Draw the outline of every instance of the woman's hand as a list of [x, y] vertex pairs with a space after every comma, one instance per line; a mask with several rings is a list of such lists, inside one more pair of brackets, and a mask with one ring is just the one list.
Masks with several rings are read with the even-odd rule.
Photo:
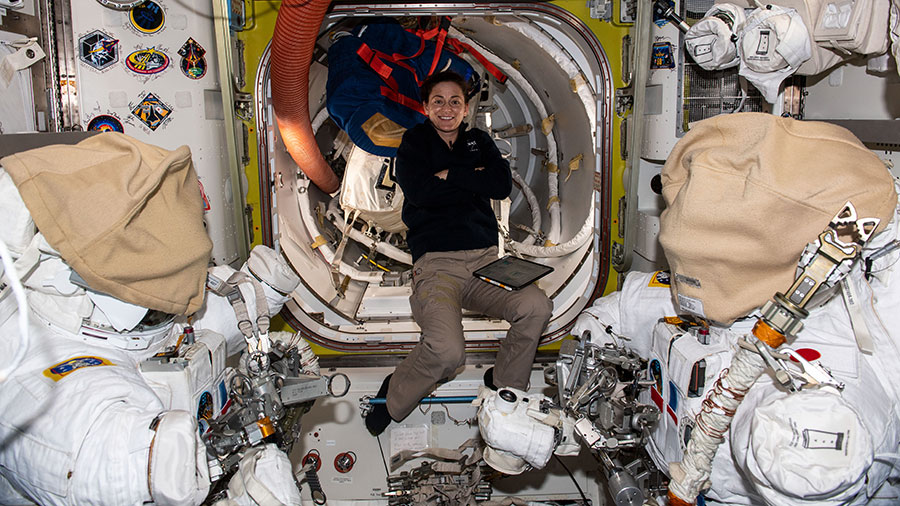
[[446, 180], [448, 175], [448, 169], [445, 169], [433, 175], [443, 180]]

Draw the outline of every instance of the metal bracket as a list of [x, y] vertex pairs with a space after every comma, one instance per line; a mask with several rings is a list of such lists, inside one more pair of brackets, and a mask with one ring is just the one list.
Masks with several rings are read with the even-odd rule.
[[233, 95], [234, 106], [236, 115], [244, 121], [253, 122], [254, 110], [253, 95], [250, 93], [235, 91]]
[[590, 12], [590, 17], [594, 19], [599, 19], [605, 21], [609, 21], [612, 16], [612, 4], [611, 0], [590, 0], [588, 4]]
[[617, 88], [615, 91], [615, 107], [617, 115], [622, 115], [629, 110], [631, 110], [634, 104], [634, 99], [633, 90], [630, 86], [625, 88]]

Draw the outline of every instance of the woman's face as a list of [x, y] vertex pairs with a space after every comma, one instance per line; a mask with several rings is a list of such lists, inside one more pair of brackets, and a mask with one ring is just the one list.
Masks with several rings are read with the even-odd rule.
[[449, 81], [439, 83], [432, 88], [431, 93], [424, 105], [425, 112], [432, 124], [440, 131], [447, 133], [453, 132], [458, 129], [466, 114], [466, 98], [463, 91], [457, 83]]

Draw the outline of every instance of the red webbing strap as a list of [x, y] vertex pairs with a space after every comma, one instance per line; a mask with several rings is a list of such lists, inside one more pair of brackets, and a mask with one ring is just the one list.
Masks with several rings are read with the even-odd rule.
[[490, 62], [479, 52], [475, 48], [468, 44], [462, 42], [457, 39], [450, 38], [448, 44], [458, 53], [464, 50], [468, 52], [494, 77], [501, 83], [503, 83], [509, 78], [506, 75]]
[[428, 74], [429, 76], [433, 74], [440, 59], [443, 47], [447, 38], [447, 35], [450, 23], [450, 18], [447, 16], [443, 16], [437, 33], [437, 38], [434, 56]]
[[382, 95], [391, 100], [425, 115], [423, 104], [417, 100], [411, 98], [385, 86], [383, 86], [379, 89]]
[[363, 60], [371, 68], [394, 90], [398, 89], [397, 83], [391, 76], [393, 69], [387, 65], [382, 60], [382, 53], [372, 49], [365, 43], [362, 43], [356, 52]]

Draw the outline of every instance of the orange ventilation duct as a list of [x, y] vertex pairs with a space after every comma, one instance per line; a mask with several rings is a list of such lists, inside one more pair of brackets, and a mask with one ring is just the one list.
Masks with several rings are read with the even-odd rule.
[[338, 190], [341, 183], [320, 152], [312, 129], [309, 110], [308, 89], [309, 69], [316, 40], [330, 0], [284, 0], [281, 5], [274, 29], [271, 54], [271, 81], [273, 105], [278, 126], [284, 143], [293, 160], [312, 182], [324, 192], [332, 193]]

